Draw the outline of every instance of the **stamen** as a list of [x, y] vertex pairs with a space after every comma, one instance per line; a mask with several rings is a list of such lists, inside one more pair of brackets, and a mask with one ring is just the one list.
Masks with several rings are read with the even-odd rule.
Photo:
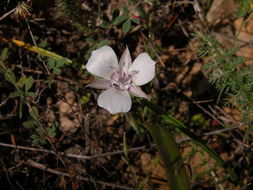
[[115, 83], [113, 83], [113, 87], [116, 89], [119, 89], [119, 85]]

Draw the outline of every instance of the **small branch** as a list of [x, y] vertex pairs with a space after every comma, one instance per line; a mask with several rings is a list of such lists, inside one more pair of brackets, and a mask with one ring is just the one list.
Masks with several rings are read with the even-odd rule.
[[[125, 152], [122, 150], [118, 150], [120, 151], [108, 152], [104, 153], [90, 156], [82, 155], [71, 154], [67, 153], [67, 154], [63, 152], [59, 152], [58, 154], [72, 158], [80, 159], [84, 160], [88, 160], [102, 157], [115, 155], [119, 154], [123, 154]], [[55, 151], [44, 149], [39, 148], [35, 148], [23, 146], [15, 145], [4, 143], [0, 143], [0, 146], [6, 147], [19, 149], [24, 150], [39, 152], [42, 152], [56, 155]], [[150, 145], [152, 146], [143, 146], [132, 148], [129, 149], [128, 152], [133, 152], [145, 149], [146, 148], [151, 148], [155, 147], [155, 144]]]
[[[28, 159], [26, 163], [25, 161], [25, 164], [38, 169], [54, 174], [61, 176], [72, 178], [73, 178], [73, 176], [68, 173], [62, 172], [59, 171], [54, 169], [48, 168], [44, 165], [40, 163], [34, 161], [30, 159]], [[78, 180], [86, 181], [95, 183], [103, 185], [114, 188], [122, 189], [127, 190], [136, 190], [133, 188], [124, 186], [115, 184], [102, 181], [90, 179], [85, 177], [77, 176], [74, 177], [74, 178]]]
[[0, 103], [0, 109], [4, 104], [5, 106], [5, 103], [11, 98], [9, 97], [8, 97]]
[[199, 0], [193, 0], [193, 3], [192, 4], [195, 11], [197, 15], [203, 24], [207, 32], [210, 33], [210, 30], [209, 30], [207, 22], [203, 11], [198, 1]]
[[6, 13], [2, 16], [0, 17], [0, 21], [4, 19], [6, 17], [13, 13], [16, 9], [15, 7], [14, 9], [13, 9], [10, 11]]
[[[95, 155], [88, 156], [84, 155], [68, 154], [69, 153], [60, 152], [57, 154], [62, 155], [71, 158], [73, 158], [85, 160], [89, 160], [103, 157], [107, 156], [111, 156], [121, 154], [125, 153], [124, 152], [123, 150], [118, 150], [120, 151], [108, 152], [104, 153]], [[56, 155], [55, 151], [45, 149], [28, 147], [24, 146], [15, 145], [4, 143], [0, 143], [0, 146], [25, 150], [38, 152], [42, 152]], [[240, 126], [231, 126], [233, 127], [229, 127], [213, 131], [204, 133], [203, 135], [206, 136], [215, 135], [213, 134], [218, 134], [236, 129]], [[128, 152], [134, 152], [145, 149], [157, 147], [156, 146], [155, 144], [152, 144], [148, 146], [142, 146], [131, 148], [128, 149]], [[185, 137], [187, 138], [181, 138], [176, 140], [176, 142], [180, 144], [181, 143], [191, 140], [189, 137]]]

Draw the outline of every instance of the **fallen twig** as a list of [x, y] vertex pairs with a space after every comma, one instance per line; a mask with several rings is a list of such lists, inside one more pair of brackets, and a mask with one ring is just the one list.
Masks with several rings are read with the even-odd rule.
[[[69, 154], [70, 153], [58, 152], [59, 156], [60, 155], [72, 158], [80, 159], [85, 160], [89, 160], [103, 157], [108, 156], [116, 155], [125, 153], [124, 152], [124, 150], [118, 150], [120, 151], [108, 152], [89, 156], [85, 155]], [[15, 145], [4, 143], [0, 143], [0, 146], [18, 149], [31, 151], [42, 152], [56, 155], [55, 151], [39, 148], [28, 147], [24, 146]], [[207, 136], [218, 134], [236, 129], [240, 126], [231, 126], [233, 127], [229, 127], [221, 129], [215, 130], [216, 131], [207, 132], [202, 135]], [[142, 146], [131, 148], [128, 149], [128, 152], [135, 152], [141, 150], [150, 148], [154, 148], [156, 145], [154, 144], [153, 144], [146, 146]], [[184, 138], [176, 139], [177, 143], [182, 143], [190, 140], [192, 140], [188, 137]]]
[[[50, 173], [55, 174], [61, 176], [72, 178], [73, 178], [69, 173], [62, 172], [54, 169], [48, 168], [44, 165], [40, 163], [34, 161], [30, 159], [28, 159], [26, 163], [25, 161], [25, 164], [38, 169], [49, 172]], [[84, 177], [79, 176], [75, 176], [74, 178], [77, 179], [77, 180], [88, 181], [90, 182], [99, 184], [107, 186], [114, 188], [122, 189], [127, 190], [134, 190], [134, 188], [124, 186], [112, 183], [96, 180], [91, 179]]]

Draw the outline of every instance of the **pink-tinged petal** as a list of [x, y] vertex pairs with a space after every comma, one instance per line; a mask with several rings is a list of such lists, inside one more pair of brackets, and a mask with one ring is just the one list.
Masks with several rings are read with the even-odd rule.
[[123, 53], [120, 59], [119, 64], [119, 69], [120, 73], [125, 75], [126, 77], [128, 74], [128, 72], [131, 65], [131, 60], [132, 62], [129, 50], [127, 46], [126, 47], [126, 48]]
[[139, 86], [143, 85], [149, 82], [154, 78], [155, 74], [155, 63], [147, 53], [141, 53], [141, 54], [137, 56], [137, 57], [132, 64], [129, 70], [130, 72], [139, 71], [139, 72], [132, 77], [134, 84], [138, 85]]
[[91, 82], [91, 83], [86, 86], [87, 87], [89, 87], [97, 89], [108, 89], [110, 86], [110, 80], [104, 79], [95, 79], [95, 80]]
[[112, 114], [120, 113], [123, 112], [127, 112], [130, 110], [132, 103], [131, 99], [127, 91], [123, 91], [117, 90], [113, 88], [110, 88], [101, 93], [98, 98], [98, 105], [103, 108], [104, 108], [110, 112]]
[[114, 72], [114, 68], [118, 68], [118, 62], [117, 57], [115, 53], [111, 47], [107, 46], [103, 46], [103, 47], [93, 51], [90, 58], [89, 59], [87, 64], [86, 65], [86, 69], [91, 73], [95, 75], [106, 79], [110, 79], [111, 74]]
[[137, 86], [134, 86], [129, 89], [129, 93], [137, 97], [149, 99], [150, 98], [147, 94], [143, 92], [141, 88]]

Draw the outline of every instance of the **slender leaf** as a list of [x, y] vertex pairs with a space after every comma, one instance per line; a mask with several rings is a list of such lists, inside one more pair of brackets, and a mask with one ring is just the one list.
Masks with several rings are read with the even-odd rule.
[[40, 128], [36, 128], [36, 130], [37, 134], [41, 137], [44, 137], [45, 136], [45, 132]]
[[126, 20], [122, 26], [122, 30], [126, 33], [131, 29], [131, 20], [129, 19], [127, 20]]
[[[32, 141], [33, 145], [36, 145], [40, 143], [38, 138], [37, 138]], [[31, 136], [31, 138], [32, 138], [32, 137]]]
[[168, 129], [158, 126], [152, 125], [146, 125], [147, 128], [151, 134], [158, 148], [165, 167], [168, 178], [168, 183], [171, 190], [190, 190], [190, 185], [188, 177], [185, 170], [184, 166], [179, 149], [173, 136], [168, 130]]
[[121, 23], [127, 19], [128, 19], [128, 16], [122, 15], [118, 16], [113, 22], [114, 25], [116, 25]]
[[104, 22], [98, 26], [100, 26], [100, 27], [104, 29], [108, 29], [110, 25], [108, 22]]
[[33, 78], [31, 76], [28, 78], [27, 79], [25, 82], [25, 92], [28, 92], [32, 86], [33, 84]]
[[4, 48], [2, 51], [1, 56], [1, 60], [5, 60], [7, 56], [8, 52], [8, 48]]
[[35, 98], [36, 94], [33, 92], [27, 92], [26, 95], [31, 97], [34, 98]]
[[135, 22], [136, 24], [140, 24], [140, 20], [136, 18], [131, 18], [131, 21]]
[[33, 128], [35, 125], [36, 127], [36, 122], [32, 120], [28, 120], [30, 121], [23, 122], [23, 126], [28, 129]]
[[29, 109], [29, 113], [33, 118], [38, 119], [38, 114], [39, 116], [38, 109], [34, 106]]
[[40, 137], [38, 135], [34, 134], [30, 136], [32, 137], [30, 138], [34, 139], [38, 139]]
[[56, 132], [56, 125], [52, 125], [48, 132], [48, 133], [50, 137], [54, 137], [56, 135], [55, 130]]
[[53, 73], [58, 75], [61, 74], [61, 69], [57, 68], [54, 68]]
[[22, 118], [23, 114], [23, 109], [24, 101], [24, 97], [22, 94], [20, 97], [20, 100], [19, 104], [20, 102], [19, 109], [19, 118]]
[[24, 74], [18, 81], [17, 83], [16, 83], [19, 88], [22, 88], [24, 86], [27, 79], [27, 78]]
[[124, 132], [123, 139], [123, 148], [124, 154], [126, 158], [127, 162], [129, 160], [128, 153], [128, 146], [125, 133]]
[[25, 43], [25, 42], [13, 39], [11, 40], [9, 41], [11, 41], [17, 45], [24, 48], [29, 50], [30, 51], [37, 53], [39, 53], [41, 55], [54, 58], [57, 59], [63, 59], [68, 63], [72, 63], [72, 61], [67, 58], [64, 57], [48, 50], [46, 50], [42, 48], [40, 48], [36, 46], [32, 46], [31, 44]]
[[5, 80], [6, 80], [14, 85], [16, 84], [16, 77], [13, 71], [9, 69], [7, 69], [5, 73]]
[[40, 144], [45, 144], [46, 142], [46, 140], [42, 138], [40, 138], [38, 139]]
[[14, 98], [18, 97], [24, 94], [22, 93], [24, 92], [18, 91], [10, 93], [9, 97]]

